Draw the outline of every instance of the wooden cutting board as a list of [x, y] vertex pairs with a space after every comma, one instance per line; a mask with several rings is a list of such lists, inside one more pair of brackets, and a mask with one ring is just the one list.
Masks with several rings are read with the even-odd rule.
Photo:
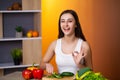
[[66, 77], [59, 79], [55, 78], [51, 78], [43, 77], [42, 80], [74, 80], [74, 77]]

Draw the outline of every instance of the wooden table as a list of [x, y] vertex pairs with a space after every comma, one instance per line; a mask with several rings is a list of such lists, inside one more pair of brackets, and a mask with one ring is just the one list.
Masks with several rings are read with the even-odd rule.
[[59, 79], [55, 78], [51, 78], [43, 77], [42, 80], [74, 80], [74, 77], [66, 77]]
[[7, 75], [0, 77], [0, 80], [24, 80], [23, 76], [22, 78], [22, 73], [20, 72], [15, 72], [11, 73]]
[[[4, 76], [0, 77], [0, 80], [26, 80], [22, 77], [22, 73], [18, 71], [16, 72], [14, 72]], [[60, 79], [54, 78], [48, 78], [44, 76], [41, 80], [73, 80], [73, 77], [65, 77]], [[29, 79], [32, 80], [39, 80], [37, 79]]]

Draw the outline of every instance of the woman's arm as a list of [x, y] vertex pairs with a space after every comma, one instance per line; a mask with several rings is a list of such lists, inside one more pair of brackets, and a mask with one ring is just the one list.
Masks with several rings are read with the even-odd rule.
[[82, 47], [85, 61], [85, 66], [90, 68], [93, 69], [92, 60], [92, 54], [90, 46], [87, 42], [84, 41]]
[[55, 54], [54, 51], [56, 43], [56, 41], [52, 42], [48, 48], [48, 49], [45, 55], [40, 64], [40, 68], [48, 70], [46, 71], [50, 73], [53, 71], [53, 66], [49, 63], [52, 58], [54, 55]]
[[79, 68], [90, 67], [92, 70], [92, 58], [91, 51], [90, 47], [88, 43], [84, 41], [82, 44], [81, 50], [80, 53], [76, 52], [73, 53], [73, 57], [75, 61], [76, 65], [78, 65]]

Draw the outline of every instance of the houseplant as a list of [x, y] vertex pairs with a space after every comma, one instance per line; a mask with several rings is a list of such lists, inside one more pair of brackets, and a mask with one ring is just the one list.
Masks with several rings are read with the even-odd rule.
[[22, 26], [16, 26], [15, 31], [16, 29], [16, 37], [18, 38], [22, 37], [22, 33], [23, 31]]
[[19, 65], [21, 63], [22, 59], [22, 50], [18, 48], [15, 48], [11, 50], [11, 54], [15, 65]]

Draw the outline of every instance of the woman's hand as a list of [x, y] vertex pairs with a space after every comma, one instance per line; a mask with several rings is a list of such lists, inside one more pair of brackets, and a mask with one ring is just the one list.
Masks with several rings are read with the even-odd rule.
[[54, 69], [52, 64], [48, 63], [46, 63], [46, 71], [51, 74], [53, 73]]
[[85, 54], [84, 54], [83, 50], [79, 53], [78, 51], [74, 51], [73, 54], [73, 58], [77, 66], [78, 64], [78, 67], [81, 63], [83, 66], [84, 62], [84, 58], [85, 59], [84, 57], [87, 55]]

